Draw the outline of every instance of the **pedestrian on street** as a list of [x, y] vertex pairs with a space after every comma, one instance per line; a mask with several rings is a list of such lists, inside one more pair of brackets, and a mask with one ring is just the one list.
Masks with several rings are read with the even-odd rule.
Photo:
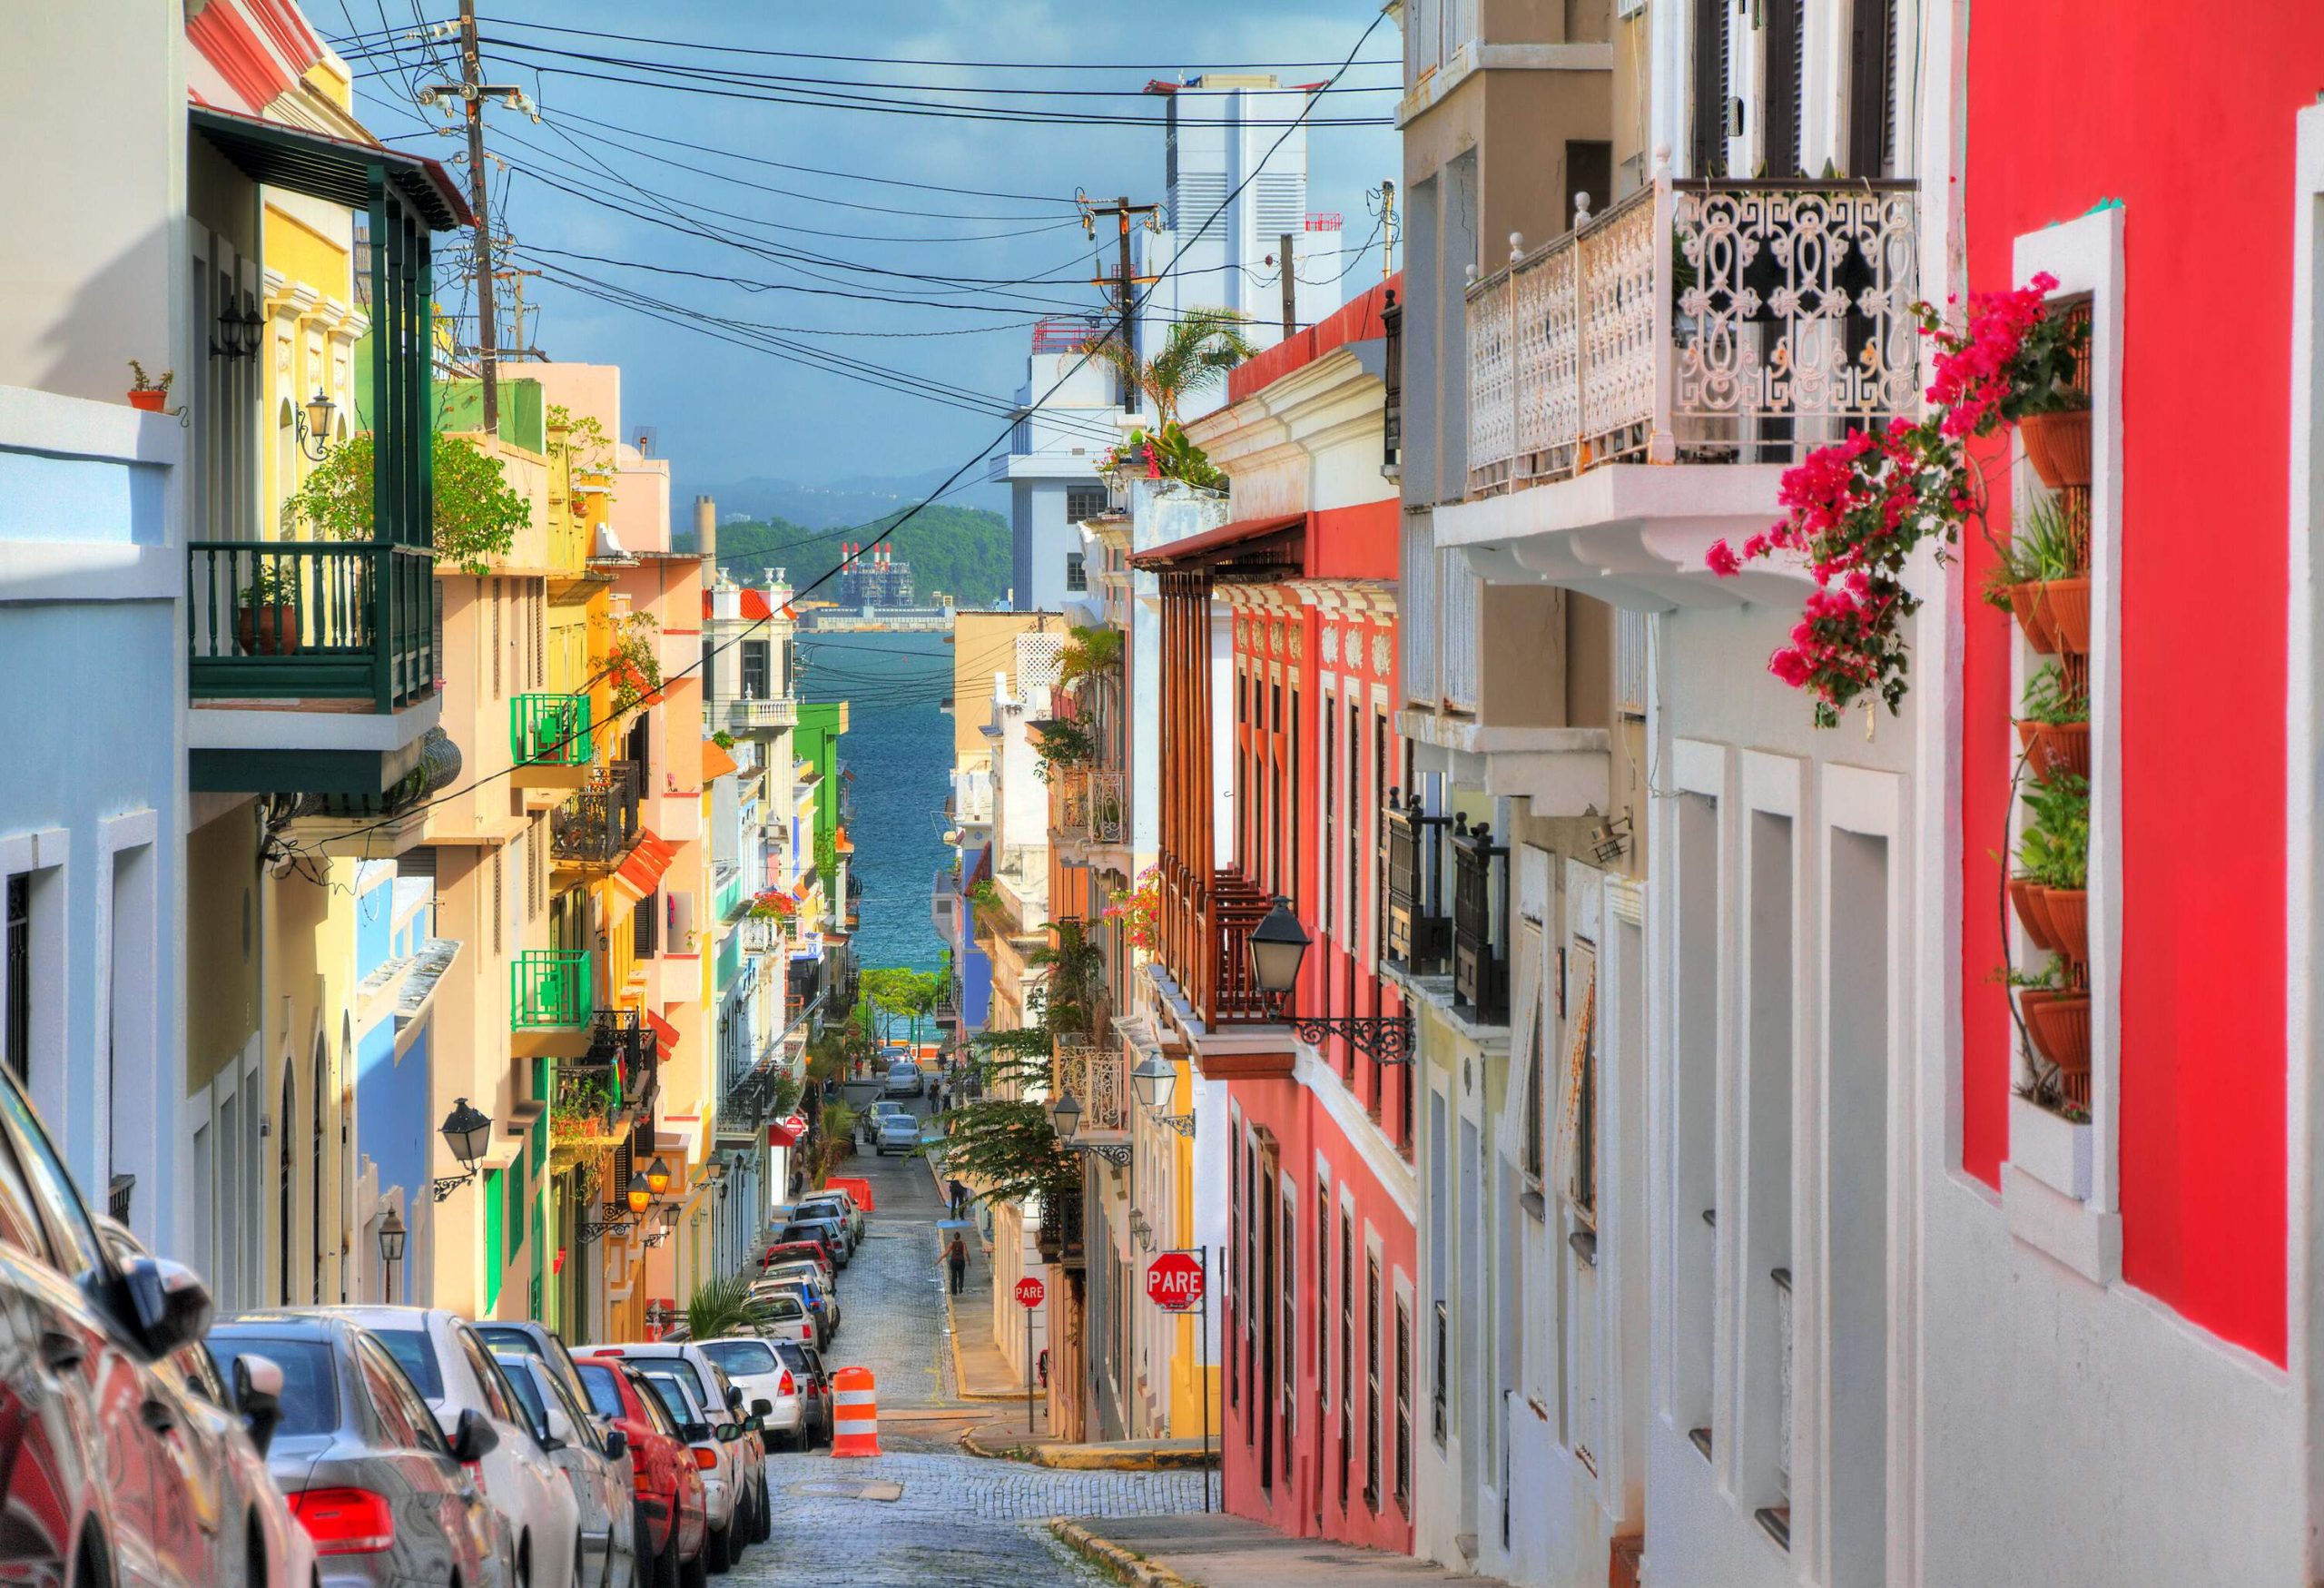
[[968, 1188], [956, 1178], [949, 1179], [947, 1189], [950, 1210], [954, 1218], [962, 1217], [964, 1208], [969, 1198]]
[[955, 1231], [943, 1254], [943, 1259], [949, 1269], [950, 1295], [959, 1296], [963, 1292], [968, 1258], [968, 1255], [964, 1241], [959, 1233]]

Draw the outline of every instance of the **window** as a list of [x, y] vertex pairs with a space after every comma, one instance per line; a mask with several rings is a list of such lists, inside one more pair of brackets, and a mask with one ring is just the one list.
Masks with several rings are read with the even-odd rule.
[[1692, 83], [1691, 169], [1688, 174], [1699, 177], [1725, 176], [1730, 37], [1729, 22], [1733, 8], [1728, 0], [1694, 0]]
[[1805, 72], [1806, 0], [1776, 0], [1766, 15], [1763, 121], [1766, 140], [1763, 157], [1768, 176], [1787, 177], [1803, 174], [1803, 89]]
[[1355, 1444], [1353, 1414], [1354, 1385], [1354, 1296], [1355, 1286], [1353, 1255], [1353, 1209], [1343, 1208], [1340, 1227], [1340, 1430], [1338, 1492], [1339, 1505], [1344, 1514], [1348, 1507], [1352, 1455]]
[[1330, 1238], [1331, 1223], [1329, 1182], [1321, 1178], [1320, 1169], [1316, 1193], [1315, 1277], [1315, 1314], [1316, 1321], [1315, 1360], [1319, 1408], [1318, 1440], [1328, 1434], [1330, 1395]]
[[1846, 176], [1877, 178], [1892, 173], [1897, 153], [1895, 87], [1896, 73], [1896, 0], [1855, 0], [1852, 11]]
[[1258, 1468], [1263, 1489], [1272, 1491], [1275, 1465], [1275, 1419], [1266, 1403], [1275, 1382], [1276, 1318], [1269, 1299], [1276, 1292], [1279, 1274], [1274, 1206], [1274, 1174], [1269, 1170], [1255, 1174], [1250, 1183], [1253, 1189], [1252, 1230], [1257, 1248], [1253, 1268], [1260, 1284], [1249, 1310], [1257, 1336], [1249, 1406], [1258, 1429]]
[[19, 873], [7, 877], [5, 904], [5, 1065], [20, 1082], [30, 1084], [31, 1023], [30, 986], [31, 932], [29, 874]]
[[1237, 1312], [1243, 1303], [1242, 1233], [1244, 1216], [1241, 1154], [1230, 1150], [1230, 1228], [1227, 1245], [1227, 1398], [1229, 1407], [1239, 1405], [1238, 1350], [1235, 1343]]
[[1395, 1408], [1394, 1498], [1399, 1510], [1409, 1516], [1411, 1509], [1412, 1349], [1410, 1307], [1402, 1297], [1395, 1306], [1394, 1372]]
[[1596, 1184], [1595, 1096], [1597, 959], [1595, 946], [1577, 938], [1568, 971], [1575, 985], [1568, 994], [1569, 1024], [1565, 1061], [1561, 1085], [1558, 1153], [1566, 1176], [1566, 1193], [1577, 1209], [1594, 1214]]
[[492, 651], [491, 670], [493, 696], [497, 699], [503, 695], [503, 678], [502, 659], [503, 643], [501, 580], [496, 577], [489, 582], [490, 638]]
[[505, 909], [503, 881], [503, 854], [497, 849], [493, 852], [491, 867], [492, 951], [497, 956], [504, 952], [503, 922]]
[[1281, 1214], [1281, 1249], [1280, 1253], [1282, 1336], [1281, 1404], [1284, 1426], [1283, 1468], [1287, 1479], [1291, 1469], [1291, 1433], [1295, 1425], [1296, 1346], [1295, 1191], [1288, 1182], [1285, 1183]]
[[1084, 553], [1068, 551], [1066, 555], [1065, 588], [1071, 592], [1082, 592], [1087, 590], [1087, 585]]
[[1333, 880], [1339, 862], [1334, 815], [1336, 782], [1336, 706], [1331, 695], [1326, 693], [1321, 715], [1322, 728], [1321, 808], [1322, 841], [1318, 869], [1319, 894], [1319, 919], [1323, 933], [1337, 936], [1334, 902]]
[[294, 1136], [290, 1125], [294, 1115], [294, 1078], [287, 1055], [283, 1069], [280, 1108], [274, 1124], [278, 1143], [278, 1281], [281, 1302], [286, 1307], [293, 1304], [291, 1288], [295, 1170]]
[[1103, 484], [1068, 484], [1066, 494], [1066, 518], [1068, 524], [1078, 524], [1101, 516], [1107, 511], [1108, 504], [1108, 494]]
[[749, 700], [765, 700], [771, 695], [771, 643], [764, 639], [744, 639], [739, 646], [741, 660], [741, 686], [743, 697]]
[[325, 1186], [327, 1112], [326, 1106], [329, 1078], [328, 1050], [321, 1033], [318, 1033], [312, 1064], [312, 1085], [310, 1195], [310, 1301], [315, 1305], [325, 1305], [324, 1277], [326, 1238]]
[[1369, 1507], [1376, 1513], [1381, 1506], [1381, 1283], [1378, 1256], [1368, 1254], [1366, 1277], [1366, 1384], [1367, 1396], [1365, 1477], [1364, 1498]]

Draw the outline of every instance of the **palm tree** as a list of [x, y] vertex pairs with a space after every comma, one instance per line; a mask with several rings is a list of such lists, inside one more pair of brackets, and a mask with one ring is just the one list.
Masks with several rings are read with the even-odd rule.
[[1236, 311], [1221, 307], [1192, 308], [1169, 325], [1159, 350], [1142, 361], [1116, 331], [1099, 345], [1099, 351], [1152, 403], [1157, 429], [1177, 422], [1181, 399], [1218, 381], [1257, 350], [1239, 329], [1248, 318]]

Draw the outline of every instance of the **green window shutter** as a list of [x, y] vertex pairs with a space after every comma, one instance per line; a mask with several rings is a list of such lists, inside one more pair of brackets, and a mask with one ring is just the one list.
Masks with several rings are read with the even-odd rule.
[[496, 1308], [501, 1284], [502, 1263], [500, 1259], [503, 1212], [501, 1189], [502, 1171], [487, 1169], [483, 1181], [483, 1198], [487, 1219], [486, 1313], [489, 1314]]
[[527, 1197], [527, 1162], [521, 1154], [513, 1167], [515, 1171], [507, 1180], [507, 1244], [505, 1260], [513, 1262], [524, 1243]]

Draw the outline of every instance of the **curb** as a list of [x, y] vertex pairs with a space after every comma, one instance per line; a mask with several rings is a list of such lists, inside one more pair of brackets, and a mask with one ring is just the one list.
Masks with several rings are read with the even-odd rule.
[[1055, 1537], [1086, 1559], [1111, 1569], [1127, 1582], [1143, 1588], [1200, 1588], [1164, 1565], [1140, 1557], [1118, 1544], [1097, 1535], [1062, 1517], [1053, 1517], [1047, 1524]]
[[1088, 1446], [1059, 1445], [1035, 1441], [993, 1445], [980, 1441], [975, 1429], [962, 1435], [960, 1444], [968, 1453], [986, 1459], [1009, 1460], [1054, 1470], [1073, 1471], [1157, 1472], [1161, 1471], [1208, 1471], [1214, 1464], [1204, 1461], [1196, 1453], [1153, 1451], [1131, 1453], [1103, 1452]]

